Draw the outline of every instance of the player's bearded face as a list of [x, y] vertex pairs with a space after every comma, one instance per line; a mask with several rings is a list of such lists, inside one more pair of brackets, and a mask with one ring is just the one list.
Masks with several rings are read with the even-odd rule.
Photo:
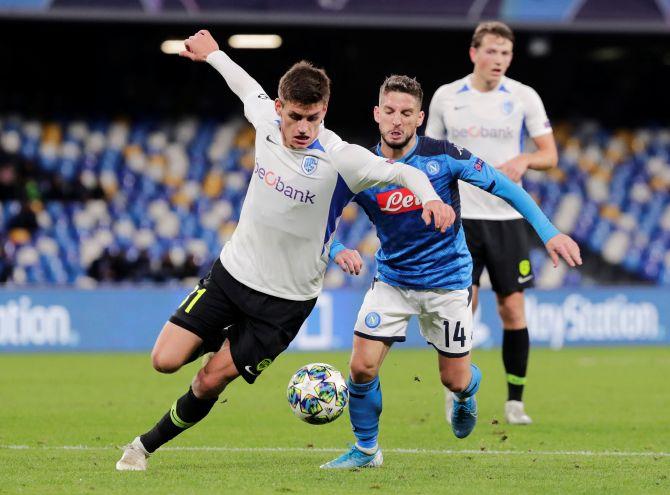
[[412, 141], [416, 134], [417, 128], [423, 123], [424, 113], [420, 109], [420, 104], [416, 97], [407, 93], [397, 92], [393, 91], [385, 94], [380, 101], [380, 105], [375, 107], [374, 112], [375, 121], [379, 124], [381, 138], [386, 145], [393, 149], [403, 149]]
[[327, 101], [309, 105], [304, 105], [288, 101], [282, 101], [278, 98], [275, 102], [275, 109], [280, 118], [280, 125], [282, 136], [283, 144], [288, 147], [296, 149], [304, 149], [311, 145], [317, 138], [320, 130], [320, 126], [325, 116], [327, 109]]

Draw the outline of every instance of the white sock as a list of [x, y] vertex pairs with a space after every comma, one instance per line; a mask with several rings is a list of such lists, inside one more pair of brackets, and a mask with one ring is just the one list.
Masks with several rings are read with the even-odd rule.
[[356, 442], [355, 447], [362, 452], [367, 455], [371, 455], [375, 454], [378, 449], [378, 445], [376, 445], [372, 448], [366, 448], [362, 447], [357, 443]]

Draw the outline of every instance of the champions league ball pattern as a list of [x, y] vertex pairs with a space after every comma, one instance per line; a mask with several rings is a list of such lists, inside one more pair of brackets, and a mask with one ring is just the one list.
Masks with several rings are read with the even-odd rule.
[[348, 387], [340, 372], [328, 364], [320, 363], [311, 363], [300, 368], [293, 376], [288, 384], [287, 395], [289, 404], [294, 414], [302, 420], [312, 424], [325, 424], [333, 421], [341, 415], [348, 403], [349, 399]]

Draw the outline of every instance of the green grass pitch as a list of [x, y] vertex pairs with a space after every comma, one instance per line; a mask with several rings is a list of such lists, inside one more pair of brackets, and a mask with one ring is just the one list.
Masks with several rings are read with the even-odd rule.
[[302, 365], [314, 361], [329, 362], [345, 372], [349, 353], [291, 353], [281, 356], [252, 387], [239, 380], [228, 389], [207, 418], [151, 457], [148, 472], [115, 472], [114, 465], [120, 454], [118, 447], [150, 427], [186, 389], [196, 368], [193, 364], [174, 375], [160, 375], [151, 369], [148, 354], [3, 355], [0, 359], [0, 493], [60, 494], [85, 493], [153, 494], [158, 493], [294, 493], [298, 494], [413, 493], [421, 494], [554, 493], [670, 493], [670, 350], [666, 348], [593, 348], [556, 351], [536, 349], [532, 352], [526, 402], [535, 425], [511, 428], [501, 420], [505, 389], [499, 351], [474, 351], [474, 357], [485, 375], [479, 395], [479, 424], [469, 438], [457, 441], [444, 419], [444, 395], [438, 379], [436, 354], [430, 350], [405, 350], [400, 348], [392, 350], [381, 372], [384, 401], [380, 441], [386, 459], [382, 468], [337, 472], [319, 470], [318, 466], [343, 451], [353, 439], [346, 414], [331, 425], [311, 426], [293, 417], [284, 395], [291, 374]]

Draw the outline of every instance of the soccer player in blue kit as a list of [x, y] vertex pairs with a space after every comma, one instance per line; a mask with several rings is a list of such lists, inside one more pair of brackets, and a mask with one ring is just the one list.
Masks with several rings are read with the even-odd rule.
[[[379, 105], [374, 108], [374, 118], [379, 125], [381, 140], [374, 151], [392, 162], [397, 160], [415, 167], [427, 174], [439, 196], [456, 211], [456, 220], [443, 236], [426, 229], [420, 217], [421, 204], [413, 194], [405, 188], [393, 185], [372, 188], [357, 194], [354, 199], [363, 209], [376, 227], [381, 246], [376, 255], [378, 273], [362, 304], [355, 326], [348, 384], [350, 392], [350, 418], [357, 442], [349, 451], [320, 467], [327, 468], [379, 467], [384, 461], [378, 444], [379, 420], [382, 409], [382, 396], [378, 371], [393, 342], [404, 342], [408, 321], [413, 314], [418, 316], [422, 335], [437, 351], [441, 382], [453, 393], [452, 429], [457, 438], [463, 438], [470, 434], [476, 424], [477, 410], [475, 395], [480, 385], [481, 371], [471, 361], [473, 322], [471, 307], [472, 260], [467, 247], [460, 219], [460, 204], [457, 180], [463, 180], [507, 201], [528, 220], [544, 243], [555, 265], [561, 256], [571, 266], [581, 265], [580, 249], [572, 239], [557, 230], [525, 191], [484, 161], [446, 140], [437, 140], [417, 135], [416, 131], [423, 123], [424, 113], [421, 109], [423, 94], [420, 84], [413, 78], [395, 75], [386, 79], [380, 88]], [[362, 265], [357, 252], [334, 242], [329, 255], [346, 271], [358, 274]]]

